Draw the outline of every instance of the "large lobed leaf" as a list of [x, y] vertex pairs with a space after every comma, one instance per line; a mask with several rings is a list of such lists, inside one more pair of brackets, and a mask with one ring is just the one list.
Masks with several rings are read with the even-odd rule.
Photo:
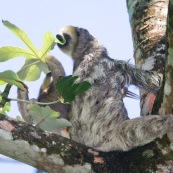
[[33, 81], [37, 80], [40, 76], [42, 71], [45, 71], [43, 72], [48, 73], [49, 71], [48, 67], [47, 67], [46, 63], [43, 62], [39, 60], [35, 59], [29, 59], [31, 60], [26, 60], [24, 65], [23, 66], [18, 72], [19, 73], [17, 73], [19, 77], [23, 80], [29, 81]]
[[71, 123], [65, 119], [61, 118], [57, 118], [59, 115], [59, 113], [52, 110], [49, 106], [43, 107], [37, 106], [39, 105], [31, 105], [30, 108], [30, 115], [31, 115], [33, 119], [35, 124], [41, 128], [43, 130], [45, 130], [53, 132], [58, 128], [62, 128], [71, 126]]
[[23, 90], [25, 89], [24, 86], [19, 78], [16, 73], [10, 70], [6, 70], [8, 71], [1, 72], [0, 75], [0, 85], [2, 85], [6, 83], [11, 84], [9, 85], [14, 85]]
[[25, 57], [29, 59], [31, 59], [36, 58], [34, 54], [29, 50], [24, 49], [16, 47], [8, 46], [3, 46], [5, 47], [1, 47], [0, 50], [0, 62], [3, 62], [11, 59], [17, 57]]
[[31, 50], [36, 57], [38, 56], [37, 53], [38, 51], [34, 45], [31, 41], [26, 33], [22, 30], [13, 24], [6, 20], [3, 20], [2, 23], [9, 29], [17, 36], [22, 40], [29, 49], [30, 50]]
[[73, 101], [76, 96], [83, 93], [84, 92], [88, 90], [91, 86], [90, 82], [84, 81], [80, 83], [76, 83], [76, 81], [78, 78], [79, 77], [75, 76], [70, 75], [70, 76], [65, 77], [58, 80], [56, 84], [56, 88], [58, 91], [58, 92], [61, 96], [61, 102], [66, 103]]
[[[13, 24], [8, 21], [2, 21], [5, 26], [9, 29], [17, 36], [21, 39], [28, 48], [28, 49], [19, 48], [17, 47], [7, 46], [0, 48], [0, 62], [3, 62], [16, 57], [25, 57], [26, 59], [26, 61], [23, 67], [19, 70], [18, 74], [21, 79], [28, 81], [32, 81], [37, 80], [40, 76], [42, 71], [46, 73], [50, 72], [49, 71], [46, 62], [45, 58], [49, 51], [54, 47], [55, 43], [55, 38], [50, 32], [46, 32], [44, 36], [43, 44], [41, 49], [39, 50], [37, 49], [31, 41], [26, 33], [22, 30]], [[66, 42], [63, 39], [63, 43], [60, 44], [63, 44]]]
[[55, 44], [55, 38], [52, 33], [48, 32], [46, 32], [44, 36], [43, 44], [41, 49], [39, 51], [39, 58], [43, 60], [44, 61], [45, 61], [45, 57], [49, 51], [53, 49]]

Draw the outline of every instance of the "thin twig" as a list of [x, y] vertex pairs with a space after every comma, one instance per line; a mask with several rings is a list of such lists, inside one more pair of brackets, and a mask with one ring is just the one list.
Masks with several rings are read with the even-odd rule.
[[59, 102], [59, 100], [58, 100], [51, 102], [45, 102], [47, 103], [43, 102], [38, 102], [35, 100], [26, 100], [11, 98], [8, 99], [11, 101], [16, 101], [20, 102], [29, 103], [41, 105], [48, 105], [55, 104]]

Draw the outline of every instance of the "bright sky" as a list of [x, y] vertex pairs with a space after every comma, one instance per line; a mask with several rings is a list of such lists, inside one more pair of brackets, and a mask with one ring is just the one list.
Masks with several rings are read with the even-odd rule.
[[[75, 0], [71, 1], [67, 0], [52, 0], [48, 1], [44, 0], [32, 0], [28, 1], [18, 0], [14, 1], [10, 0], [0, 0], [0, 20], [7, 20], [24, 30], [29, 36], [35, 45], [39, 48], [41, 47], [44, 33], [50, 31], [55, 35], [62, 26], [71, 25], [82, 27], [88, 29], [92, 35], [96, 37], [108, 50], [110, 57], [115, 59], [132, 60], [129, 62], [133, 63], [133, 51], [131, 33], [125, 0], [121, 1], [108, 0], [110, 1], [90, 0], [85, 1]], [[0, 47], [9, 45], [14, 46], [25, 47], [22, 42], [5, 27], [1, 22], [0, 24]], [[15, 164], [5, 163], [0, 161], [0, 165], [2, 173], [9, 173], [15, 170], [18, 173], [34, 173], [34, 168], [20, 164]], [[10, 69], [17, 72], [24, 63], [24, 58], [17, 58], [0, 64], [0, 72]], [[67, 76], [72, 73], [72, 63], [71, 59], [59, 51], [56, 47], [51, 53], [60, 60], [65, 68]], [[139, 101], [131, 99], [125, 99], [125, 104], [130, 117], [139, 116]], [[37, 96], [41, 81], [43, 80], [44, 74], [42, 74], [42, 79], [38, 81], [30, 83], [26, 83], [29, 87], [30, 98], [36, 98]], [[11, 116], [19, 115], [16, 103], [12, 103], [12, 111], [8, 114]], [[14, 86], [9, 97], [16, 98], [16, 89]], [[138, 92], [136, 88], [132, 86], [131, 91]], [[3, 87], [0, 87], [1, 92]]]

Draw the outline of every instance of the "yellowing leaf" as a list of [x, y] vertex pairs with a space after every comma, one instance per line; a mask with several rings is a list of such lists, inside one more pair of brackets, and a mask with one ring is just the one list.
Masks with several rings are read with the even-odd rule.
[[23, 90], [25, 89], [16, 73], [12, 72], [14, 71], [9, 70], [7, 71], [1, 72], [0, 75], [0, 83], [2, 83], [3, 85], [4, 82], [9, 84], [14, 85]]
[[[5, 26], [9, 29], [17, 36], [23, 41], [28, 48], [28, 50], [26, 49], [16, 47], [8, 46], [7, 46], [0, 48], [0, 62], [6, 61], [13, 58], [18, 57], [25, 57], [26, 59], [24, 66], [19, 70], [18, 74], [21, 79], [28, 81], [33, 81], [38, 79], [39, 78], [42, 71], [46, 73], [46, 74], [49, 72], [47, 63], [46, 62], [46, 58], [45, 58], [48, 52], [54, 47], [55, 43], [55, 38], [50, 32], [46, 32], [44, 36], [44, 39], [42, 48], [40, 50], [36, 49], [36, 48], [29, 38], [27, 34], [22, 30], [13, 24], [8, 21], [2, 21]], [[0, 83], [4, 83], [2, 82], [0, 81]]]
[[24, 66], [20, 69], [22, 70], [19, 70], [17, 74], [18, 74], [18, 75], [22, 80], [29, 81], [33, 81], [37, 80], [40, 76], [42, 71], [45, 71], [43, 72], [48, 73], [49, 71], [47, 65], [43, 62], [39, 60], [35, 59], [30, 59], [32, 60], [26, 60]]
[[0, 85], [3, 85], [7, 83], [1, 80], [0, 81]]
[[29, 50], [24, 49], [16, 47], [8, 46], [4, 46], [6, 47], [1, 47], [0, 50], [0, 62], [3, 62], [16, 57], [21, 57], [30, 58], [28, 59], [36, 58], [34, 54]]
[[38, 57], [37, 53], [38, 51], [34, 45], [31, 41], [26, 33], [22, 30], [13, 24], [6, 20], [1, 22], [9, 29], [24, 42], [24, 43], [33, 53], [36, 57]]
[[41, 50], [40, 48], [39, 53], [40, 59], [44, 60], [42, 58], [46, 56], [49, 51], [54, 47], [55, 43], [55, 37], [51, 34], [53, 33], [47, 32], [46, 32], [44, 36], [43, 44]]

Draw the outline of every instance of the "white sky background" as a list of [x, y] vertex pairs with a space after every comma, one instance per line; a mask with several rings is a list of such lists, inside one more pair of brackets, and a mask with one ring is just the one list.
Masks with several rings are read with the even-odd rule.
[[[50, 31], [55, 35], [61, 27], [68, 25], [72, 25], [85, 28], [89, 30], [91, 34], [97, 38], [101, 44], [103, 44], [107, 49], [111, 58], [125, 60], [125, 61], [132, 60], [129, 62], [133, 63], [133, 51], [131, 33], [127, 11], [126, 6], [126, 1], [120, 1], [108, 0], [110, 1], [90, 0], [85, 1], [77, 0], [48, 0], [50, 1], [42, 0], [32, 0], [28, 1], [16, 0], [0, 0], [0, 20], [7, 20], [14, 24], [26, 32], [37, 48], [41, 48], [43, 37], [45, 32]], [[0, 47], [5, 46], [17, 46], [25, 48], [24, 44], [0, 22]], [[35, 172], [33, 168], [28, 166], [24, 166], [20, 164], [8, 164], [0, 161], [1, 173], [8, 173], [12, 172], [23, 173], [30, 173]], [[72, 73], [72, 61], [70, 57], [68, 57], [59, 51], [57, 47], [51, 52], [57, 59], [59, 59], [65, 68], [67, 76]], [[25, 59], [23, 58], [16, 58], [18, 59], [13, 59], [4, 63], [0, 63], [0, 72], [10, 69], [17, 72], [23, 64]], [[125, 104], [130, 117], [139, 116], [139, 101], [131, 99], [125, 99]], [[34, 82], [26, 83], [29, 87], [30, 98], [37, 98], [39, 88], [44, 76], [42, 73], [42, 79]], [[17, 104], [12, 102], [12, 110], [8, 115], [13, 116], [20, 115], [17, 109]], [[14, 86], [11, 91], [10, 97], [16, 98], [16, 89]], [[135, 87], [131, 87], [130, 90], [137, 93], [139, 92]], [[4, 87], [0, 87], [1, 92]]]

